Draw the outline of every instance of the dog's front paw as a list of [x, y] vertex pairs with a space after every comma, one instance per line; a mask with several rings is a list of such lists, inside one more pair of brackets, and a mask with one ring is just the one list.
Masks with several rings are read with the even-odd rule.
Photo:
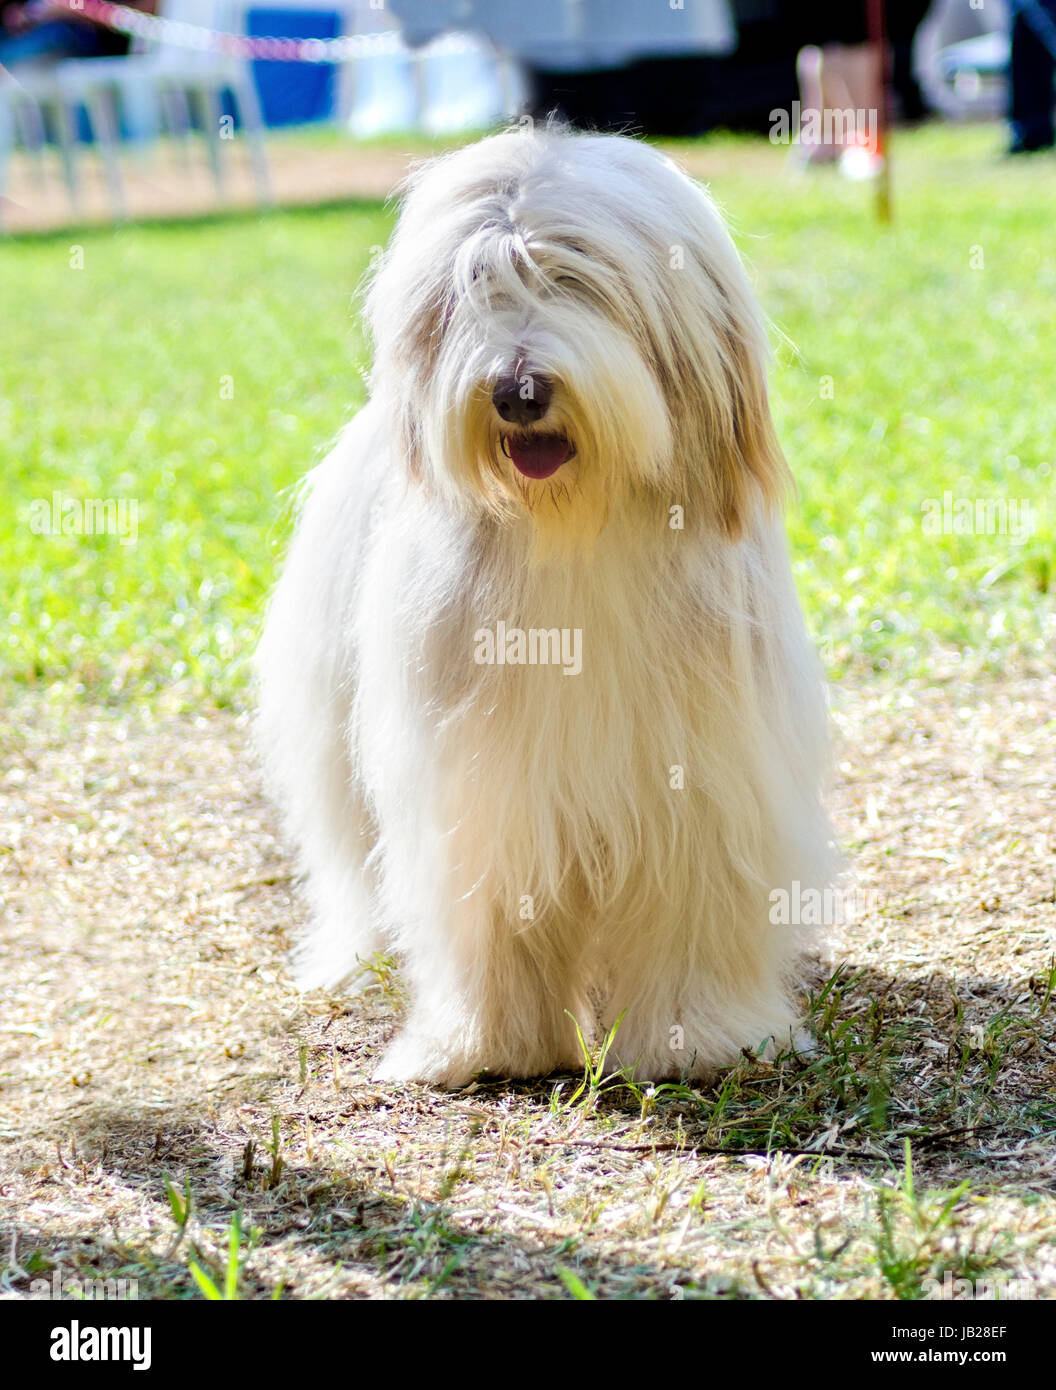
[[435, 1084], [453, 1089], [467, 1085], [481, 1069], [479, 1061], [441, 1047], [428, 1039], [414, 1033], [406, 1032], [396, 1038], [382, 1057], [372, 1076], [374, 1081], [419, 1082]]
[[800, 1027], [790, 1034], [790, 1044], [783, 1050], [790, 1050], [794, 1055], [809, 1059], [817, 1057], [821, 1050], [819, 1042], [807, 1027]]

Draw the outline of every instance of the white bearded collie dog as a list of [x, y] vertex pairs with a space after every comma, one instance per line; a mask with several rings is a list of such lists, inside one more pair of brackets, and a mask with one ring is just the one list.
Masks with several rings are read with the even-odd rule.
[[767, 407], [765, 322], [719, 212], [702, 189], [655, 150], [628, 138], [549, 131], [503, 133], [428, 164], [411, 179], [400, 223], [374, 277], [367, 303], [375, 350], [370, 399], [314, 474], [259, 648], [259, 747], [306, 882], [312, 921], [296, 960], [303, 987], [349, 985], [379, 948], [401, 958], [412, 998], [408, 1018], [374, 1075], [461, 1086], [481, 1071], [522, 1078], [583, 1064], [575, 1026], [596, 1039], [620, 1021], [609, 1060], [643, 1079], [707, 1075], [749, 1050], [787, 1046], [797, 1015], [788, 991], [802, 933], [772, 921], [774, 895], [824, 889], [834, 864], [820, 793], [826, 750], [825, 692], [793, 587], [778, 508], [789, 480]]

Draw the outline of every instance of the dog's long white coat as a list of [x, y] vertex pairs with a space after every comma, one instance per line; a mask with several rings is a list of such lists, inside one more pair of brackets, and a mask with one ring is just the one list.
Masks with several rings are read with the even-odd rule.
[[[722, 222], [703, 192], [652, 151], [623, 139], [542, 133], [495, 136], [421, 174], [371, 295], [376, 354], [371, 404], [356, 417], [312, 481], [260, 649], [260, 747], [305, 875], [313, 922], [297, 958], [303, 984], [338, 986], [378, 947], [399, 951], [411, 986], [410, 1017], [376, 1074], [460, 1084], [480, 1070], [528, 1076], [581, 1061], [571, 1014], [588, 1036], [623, 1016], [612, 1058], [645, 1078], [704, 1073], [771, 1039], [785, 1042], [795, 1021], [788, 976], [802, 943], [796, 928], [770, 924], [773, 891], [826, 884], [833, 865], [819, 788], [825, 761], [824, 692], [796, 598], [765, 459], [748, 455], [768, 439], [762, 319]], [[514, 360], [556, 383], [547, 428], [567, 433], [577, 453], [549, 483], [524, 480], [503, 455], [487, 384]], [[582, 672], [566, 677], [560, 665], [477, 665], [476, 633], [507, 627], [582, 630]]]

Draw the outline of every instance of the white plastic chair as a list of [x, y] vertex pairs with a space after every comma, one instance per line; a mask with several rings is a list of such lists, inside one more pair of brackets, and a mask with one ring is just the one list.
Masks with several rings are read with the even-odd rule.
[[[272, 201], [260, 106], [248, 62], [204, 48], [189, 48], [168, 43], [137, 41], [132, 52], [122, 57], [69, 60], [47, 67], [15, 70], [17, 96], [8, 96], [8, 153], [16, 133], [14, 115], [29, 102], [54, 117], [71, 205], [76, 212], [79, 192], [77, 161], [80, 147], [76, 137], [76, 111], [82, 107], [87, 114], [93, 139], [103, 168], [114, 217], [126, 216], [124, 185], [119, 158], [122, 117], [133, 136], [155, 137], [166, 125], [174, 134], [185, 138], [191, 129], [191, 111], [197, 115], [218, 197], [223, 197], [226, 184], [220, 125], [222, 96], [229, 92], [246, 140], [259, 201]], [[160, 13], [168, 20], [226, 32], [244, 33], [246, 8], [235, 0], [163, 0]], [[0, 109], [0, 167], [4, 161], [4, 115]]]
[[24, 77], [16, 81], [9, 79], [0, 82], [0, 231], [4, 223], [4, 198], [10, 159], [16, 145], [20, 145], [32, 155], [37, 168], [37, 180], [43, 185], [46, 175], [44, 110], [53, 96], [53, 132], [61, 162], [63, 180], [72, 206], [76, 211], [78, 185], [76, 167], [77, 135], [76, 114], [57, 99], [57, 88], [52, 84], [43, 85], [36, 96], [25, 84]]

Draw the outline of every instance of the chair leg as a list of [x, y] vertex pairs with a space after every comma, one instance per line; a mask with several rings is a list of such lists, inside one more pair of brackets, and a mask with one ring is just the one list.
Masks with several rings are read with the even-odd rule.
[[524, 83], [515, 59], [506, 50], [496, 49], [496, 56], [504, 120], [516, 121], [522, 113], [524, 108]]
[[86, 101], [86, 107], [93, 136], [103, 168], [112, 212], [115, 220], [125, 220], [127, 212], [122, 175], [117, 152], [119, 137], [113, 93], [101, 87], [94, 87], [89, 91]]
[[77, 166], [79, 142], [77, 126], [77, 108], [60, 96], [54, 103], [56, 136], [58, 141], [63, 173], [71, 210], [75, 215], [80, 212], [80, 184]]
[[186, 94], [182, 87], [174, 83], [166, 83], [164, 88], [165, 118], [185, 167], [189, 169], [192, 163], [191, 150], [191, 116]]
[[14, 133], [15, 123], [11, 100], [5, 93], [0, 92], [0, 233], [4, 229], [6, 222], [6, 197], [7, 177], [14, 144]]
[[335, 103], [335, 112], [336, 120], [340, 128], [347, 132], [357, 99], [359, 86], [358, 79], [359, 75], [358, 68], [363, 59], [354, 59], [338, 64], [335, 79], [336, 92]]
[[19, 102], [15, 110], [16, 129], [20, 129], [21, 140], [34, 165], [38, 185], [43, 189], [46, 182], [46, 165], [45, 161], [46, 139], [44, 126], [40, 111], [35, 102], [27, 98]]
[[225, 174], [222, 157], [219, 126], [221, 111], [219, 94], [213, 86], [201, 86], [192, 90], [191, 95], [198, 107], [202, 128], [202, 133], [218, 201], [224, 201], [225, 193]]
[[237, 81], [232, 82], [230, 90], [246, 142], [259, 204], [272, 206], [274, 198], [271, 182], [262, 114], [258, 96], [251, 74], [244, 72]]
[[413, 121], [416, 131], [423, 128], [429, 105], [430, 86], [426, 63], [420, 50], [415, 50], [411, 56], [414, 103]]

